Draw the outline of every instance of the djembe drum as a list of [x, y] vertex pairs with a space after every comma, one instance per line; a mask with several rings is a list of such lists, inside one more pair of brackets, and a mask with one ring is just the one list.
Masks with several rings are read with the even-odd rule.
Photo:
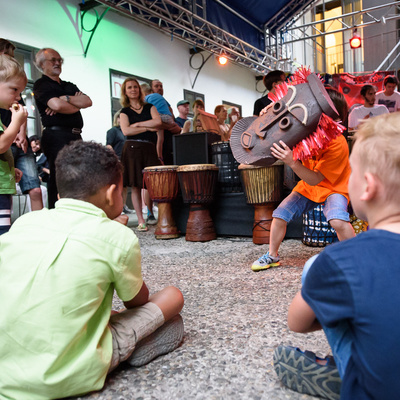
[[261, 167], [250, 165], [240, 164], [239, 169], [241, 173], [242, 182], [248, 204], [253, 204], [255, 210], [254, 214], [253, 233], [253, 243], [258, 244], [268, 244], [270, 237], [270, 230], [272, 219], [272, 213], [282, 199], [283, 183], [283, 162], [278, 161], [269, 167]]
[[239, 164], [233, 156], [229, 141], [220, 141], [211, 144], [211, 152], [212, 162], [219, 168], [218, 179], [218, 190], [223, 193], [242, 192], [242, 187], [240, 179], [240, 174], [238, 168]]
[[214, 199], [214, 194], [218, 176], [218, 167], [213, 164], [194, 164], [179, 166], [177, 170], [179, 181], [184, 202], [190, 204], [189, 216], [186, 229], [186, 241], [208, 241], [216, 239], [216, 234], [213, 222], [209, 213], [208, 204], [212, 203]]
[[315, 247], [323, 247], [334, 242], [339, 241], [337, 237], [336, 232], [330, 225], [326, 219], [323, 213], [323, 205], [319, 205], [305, 213], [303, 213], [303, 236], [302, 241], [304, 245]]
[[151, 199], [156, 202], [158, 202], [158, 222], [155, 231], [155, 235], [156, 239], [168, 239], [177, 238], [180, 236], [173, 217], [171, 202], [176, 198], [178, 191], [178, 185], [177, 170], [178, 166], [172, 165], [166, 165], [164, 166], [158, 166], [146, 167], [143, 171], [144, 180]]

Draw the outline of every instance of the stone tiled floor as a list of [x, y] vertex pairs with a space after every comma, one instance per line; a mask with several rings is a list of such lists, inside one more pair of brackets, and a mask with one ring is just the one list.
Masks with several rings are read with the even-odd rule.
[[[185, 325], [185, 335], [182, 345], [175, 351], [140, 368], [130, 368], [122, 366], [109, 376], [102, 391], [90, 394], [80, 399], [124, 400], [129, 399], [147, 400], [154, 399], [295, 399], [311, 399], [312, 397], [293, 392], [283, 387], [277, 379], [272, 363], [273, 349], [281, 343], [294, 345], [314, 351], [321, 355], [329, 354], [329, 347], [322, 332], [303, 335], [289, 332], [286, 321], [288, 305], [295, 294], [300, 288], [300, 278], [304, 262], [321, 249], [304, 246], [299, 240], [285, 240], [280, 249], [282, 267], [255, 273], [249, 268], [252, 262], [267, 250], [267, 246], [254, 245], [250, 238], [224, 238], [204, 243], [186, 242], [184, 237], [172, 240], [155, 240], [153, 226], [148, 232], [138, 234], [142, 251], [142, 266], [144, 278], [151, 292], [157, 291], [168, 285], [177, 286], [184, 294], [185, 304], [182, 314]], [[115, 308], [121, 307], [121, 303], [115, 298]]]

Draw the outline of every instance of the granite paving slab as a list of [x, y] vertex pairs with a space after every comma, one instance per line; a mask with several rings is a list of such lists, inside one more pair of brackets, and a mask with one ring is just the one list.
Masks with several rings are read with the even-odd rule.
[[[331, 351], [323, 333], [297, 334], [289, 331], [286, 320], [288, 307], [295, 294], [300, 288], [301, 273], [305, 261], [322, 249], [304, 246], [300, 240], [284, 240], [280, 250], [282, 266], [256, 273], [250, 269], [251, 263], [269, 249], [267, 245], [255, 245], [248, 237], [227, 237], [208, 242], [187, 242], [184, 237], [170, 240], [155, 240], [153, 225], [148, 232], [138, 232], [142, 255], [142, 268], [145, 281], [151, 293], [170, 285], [176, 286], [183, 292], [185, 304], [182, 314], [185, 326], [184, 341], [178, 349], [140, 368], [121, 366], [108, 377], [103, 391], [83, 396], [78, 399], [125, 400], [181, 399], [210, 400], [243, 399], [261, 400], [266, 399], [314, 399], [287, 389], [278, 381], [272, 362], [274, 348], [282, 343], [314, 351], [322, 357]], [[114, 309], [120, 309], [123, 303], [114, 295]]]

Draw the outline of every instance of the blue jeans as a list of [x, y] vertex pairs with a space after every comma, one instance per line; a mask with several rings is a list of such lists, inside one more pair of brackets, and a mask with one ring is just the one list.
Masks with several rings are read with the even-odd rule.
[[[320, 204], [312, 201], [297, 192], [291, 192], [280, 204], [277, 209], [276, 208], [272, 214], [273, 218], [280, 218], [288, 223], [294, 219], [302, 216], [302, 214], [312, 209]], [[342, 220], [348, 222], [350, 221], [349, 214], [347, 210], [348, 202], [345, 196], [337, 193], [333, 193], [324, 201], [323, 211], [327, 221], [334, 219]]]
[[23, 174], [19, 183], [22, 193], [26, 194], [32, 189], [40, 187], [40, 180], [38, 174], [35, 157], [30, 147], [29, 146], [26, 154], [22, 149], [17, 147], [16, 145], [12, 145], [11, 147], [14, 159], [15, 167], [21, 170]]
[[[332, 328], [329, 328], [322, 325], [325, 334], [332, 351], [332, 353], [336, 363], [340, 377], [343, 379], [351, 353], [352, 344], [354, 340], [353, 335], [349, 327], [347, 322], [344, 321]], [[310, 258], [305, 264], [303, 269], [302, 278], [302, 284], [303, 286], [308, 272], [311, 266], [315, 260], [318, 256], [318, 254]]]

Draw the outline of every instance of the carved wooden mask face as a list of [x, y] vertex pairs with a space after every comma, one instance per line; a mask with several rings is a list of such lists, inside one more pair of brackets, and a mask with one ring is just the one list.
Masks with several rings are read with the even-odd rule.
[[302, 140], [312, 134], [317, 128], [322, 112], [335, 120], [338, 116], [336, 109], [319, 78], [314, 74], [307, 76], [307, 82], [292, 86], [287, 86], [287, 93], [278, 101], [269, 105], [266, 111], [262, 116], [245, 118], [239, 121], [233, 128], [231, 138], [231, 147], [234, 156], [239, 163], [266, 166], [272, 165], [277, 159], [271, 155], [270, 148], [273, 143], [277, 143], [281, 140], [287, 144], [291, 149]]

